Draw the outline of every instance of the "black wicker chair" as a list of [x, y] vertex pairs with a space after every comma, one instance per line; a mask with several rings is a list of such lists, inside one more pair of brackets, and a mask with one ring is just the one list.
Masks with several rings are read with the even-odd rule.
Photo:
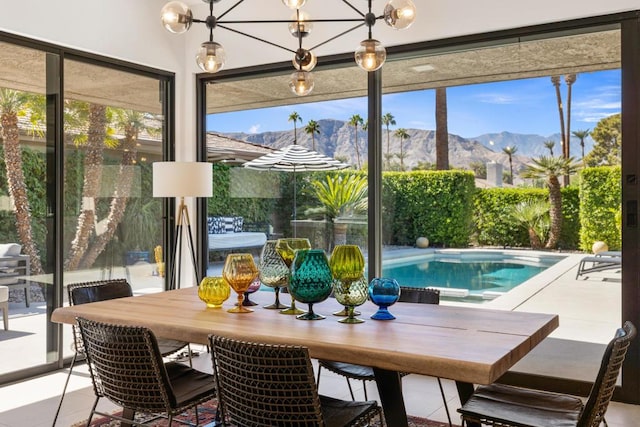
[[[372, 367], [326, 360], [318, 360], [318, 369], [317, 386], [319, 387], [321, 371], [324, 368], [346, 378], [351, 397], [355, 399], [350, 379], [359, 380], [363, 381], [363, 386], [365, 401], [367, 398], [366, 381], [375, 381], [375, 376]], [[440, 300], [440, 295], [439, 290], [431, 288], [423, 288], [401, 287], [401, 291], [399, 301], [404, 302], [430, 304], [439, 304]], [[451, 419], [446, 398], [442, 384], [441, 379], [437, 378], [438, 384], [442, 397], [448, 420], [449, 426], [452, 426]], [[401, 377], [408, 375], [408, 373], [400, 372]]]
[[478, 387], [470, 399], [458, 410], [462, 415], [463, 423], [481, 424], [504, 427], [542, 427], [559, 426], [598, 427], [602, 422], [615, 388], [618, 376], [631, 340], [636, 336], [636, 329], [631, 322], [626, 322], [622, 328], [618, 329], [614, 337], [605, 350], [599, 371], [585, 405], [578, 397], [498, 384]]
[[307, 348], [299, 346], [274, 345], [239, 341], [224, 337], [211, 335], [209, 339], [217, 387], [219, 391], [218, 400], [222, 415], [223, 425], [248, 426], [269, 426], [292, 427], [315, 426], [339, 427], [367, 425], [377, 416], [383, 424], [380, 408], [375, 401], [362, 402], [344, 401], [319, 395], [315, 384], [313, 370]]
[[215, 383], [213, 375], [202, 372], [177, 361], [164, 362], [154, 335], [149, 329], [143, 327], [114, 325], [77, 317], [77, 322], [82, 335], [82, 339], [96, 398], [86, 425], [89, 426], [94, 414], [137, 425], [145, 425], [143, 420], [133, 422], [118, 415], [103, 413], [96, 410], [99, 400], [104, 397], [134, 414], [138, 412], [152, 415], [152, 419], [157, 418], [157, 413], [168, 416], [168, 426], [172, 425], [173, 421], [191, 425], [173, 417], [195, 406], [196, 425], [199, 425], [197, 405], [215, 397]]
[[[119, 298], [128, 297], [133, 295], [131, 286], [126, 279], [109, 279], [100, 281], [82, 282], [69, 284], [67, 288], [69, 305], [76, 305]], [[84, 349], [79, 328], [75, 324], [72, 328], [74, 341], [73, 343], [75, 352], [70, 365], [69, 370], [55, 415], [52, 424], [55, 427], [68, 385], [75, 363], [85, 357]], [[187, 347], [189, 358], [189, 365], [192, 366], [191, 353], [189, 343], [175, 340], [163, 339], [158, 339], [161, 354], [164, 356], [169, 356]]]

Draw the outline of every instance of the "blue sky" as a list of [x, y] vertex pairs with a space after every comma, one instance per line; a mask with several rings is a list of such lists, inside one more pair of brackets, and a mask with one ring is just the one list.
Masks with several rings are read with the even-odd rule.
[[[488, 133], [507, 132], [548, 136], [560, 131], [555, 91], [549, 77], [472, 85], [447, 88], [449, 133], [469, 138]], [[243, 132], [252, 133], [293, 129], [293, 124], [287, 120], [292, 111], [296, 111], [303, 118], [302, 127], [310, 120], [330, 119], [347, 120], [355, 113], [367, 119], [366, 98], [353, 98], [341, 100], [210, 115], [207, 120], [207, 129], [222, 132]], [[593, 129], [600, 119], [619, 112], [621, 107], [621, 77], [620, 70], [579, 74], [573, 86], [571, 130]], [[396, 128], [435, 129], [434, 108], [435, 90], [426, 90], [388, 95], [383, 96], [383, 113], [392, 113], [397, 123]], [[561, 87], [563, 102], [566, 108], [566, 86], [563, 79]]]

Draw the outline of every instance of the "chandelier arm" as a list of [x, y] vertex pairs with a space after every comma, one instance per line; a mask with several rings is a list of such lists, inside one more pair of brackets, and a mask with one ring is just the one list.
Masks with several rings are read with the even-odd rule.
[[[230, 12], [239, 5], [245, 1], [243, 0], [239, 0], [232, 6], [220, 15], [217, 19], [219, 19], [223, 17]], [[213, 5], [213, 2], [211, 2], [211, 5]], [[212, 14], [212, 11], [211, 12]]]
[[219, 27], [224, 29], [235, 33], [261, 42], [284, 50], [291, 53], [296, 53], [296, 51], [280, 45], [258, 37], [229, 27], [224, 25], [218, 25]]
[[347, 0], [342, 0], [343, 2], [344, 3], [354, 10], [360, 15], [363, 17], [366, 15], [354, 6]]
[[330, 38], [316, 45], [309, 49], [311, 51], [316, 49], [330, 42], [359, 28], [360, 28], [366, 24], [364, 22], [349, 29]]
[[[218, 23], [225, 24], [261, 24], [284, 23], [296, 23], [299, 21], [292, 19], [286, 20], [219, 20]], [[360, 22], [363, 20], [360, 18], [327, 18], [325, 19], [305, 19], [304, 22], [313, 23], [325, 23], [348, 22]], [[199, 20], [193, 19], [192, 22], [207, 22], [205, 21]], [[378, 17], [375, 19], [380, 19], [384, 17], [382, 16]]]

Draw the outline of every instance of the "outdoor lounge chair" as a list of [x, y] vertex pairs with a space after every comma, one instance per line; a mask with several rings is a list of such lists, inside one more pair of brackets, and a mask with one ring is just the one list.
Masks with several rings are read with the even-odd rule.
[[597, 272], [614, 269], [620, 269], [622, 262], [621, 252], [617, 251], [607, 251], [605, 252], [601, 252], [593, 256], [589, 256], [582, 258], [578, 266], [578, 269], [576, 275], [576, 279], [583, 275], [594, 272]]

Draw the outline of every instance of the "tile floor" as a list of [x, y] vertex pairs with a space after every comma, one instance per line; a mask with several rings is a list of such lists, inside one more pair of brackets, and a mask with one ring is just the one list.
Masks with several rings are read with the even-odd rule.
[[[51, 425], [68, 369], [64, 369], [54, 373], [0, 388], [0, 427], [47, 427]], [[402, 380], [405, 394], [405, 401], [408, 413], [446, 422], [446, 416], [437, 383], [433, 378], [416, 375], [409, 375]], [[84, 364], [75, 368], [65, 398], [60, 416], [56, 425], [60, 427], [67, 427], [86, 418], [94, 399], [90, 378]], [[639, 425], [640, 413], [640, 406], [612, 402], [607, 415], [607, 420], [610, 427], [630, 427]], [[321, 393], [349, 400], [349, 393], [344, 379], [323, 369], [320, 384]], [[443, 380], [444, 387], [453, 421], [459, 420], [455, 410], [459, 405], [454, 382]], [[194, 366], [205, 371], [210, 371], [210, 360], [206, 350], [200, 348], [200, 356], [194, 358]], [[356, 398], [363, 399], [361, 382], [353, 382]], [[374, 384], [370, 383], [367, 388], [370, 400], [378, 397]], [[107, 410], [112, 406], [106, 401], [100, 408]]]

